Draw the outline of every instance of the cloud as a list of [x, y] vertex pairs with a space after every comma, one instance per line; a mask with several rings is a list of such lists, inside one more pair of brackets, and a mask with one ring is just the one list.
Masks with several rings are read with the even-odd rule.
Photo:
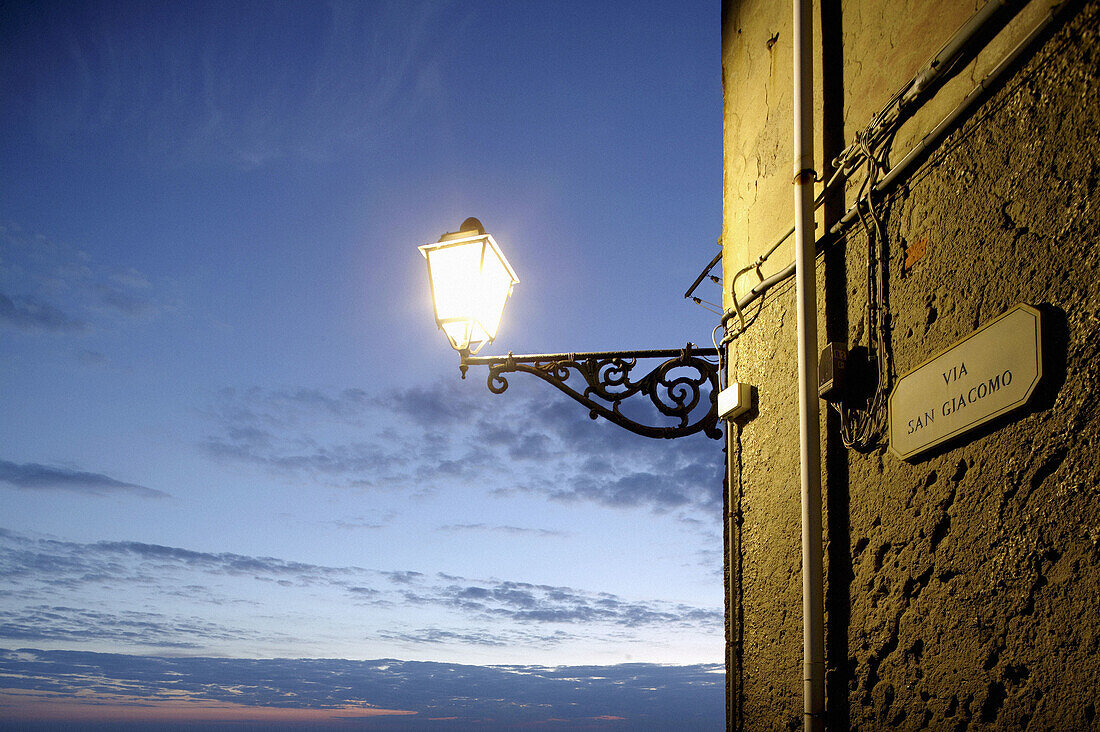
[[193, 573], [265, 582], [288, 581], [295, 586], [330, 584], [344, 586], [345, 579], [363, 571], [355, 568], [324, 566], [269, 557], [195, 551], [183, 548], [129, 541], [105, 541], [86, 543], [34, 538], [7, 530], [0, 530], [0, 575], [13, 585], [77, 588], [83, 586], [119, 587], [157, 584], [173, 588], [180, 577], [193, 576]]
[[453, 644], [494, 648], [507, 648], [520, 647], [546, 649], [558, 647], [566, 643], [590, 643], [600, 635], [588, 630], [582, 635], [548, 627], [508, 627], [502, 625], [479, 630], [459, 630], [440, 628], [434, 626], [403, 631], [381, 631], [378, 637], [398, 642], [404, 646], [415, 648], [423, 646], [447, 646]]
[[462, 392], [447, 388], [443, 382], [436, 382], [431, 384], [414, 386], [402, 389], [393, 389], [375, 398], [375, 404], [395, 413], [403, 416], [422, 426], [443, 428], [468, 422], [470, 416], [485, 413], [484, 401], [468, 391]]
[[378, 482], [366, 476], [378, 476], [380, 472], [404, 466], [410, 458], [406, 455], [387, 450], [382, 446], [364, 442], [331, 445], [289, 444], [285, 441], [277, 442], [278, 436], [272, 432], [232, 428], [224, 437], [210, 436], [201, 445], [211, 456], [255, 464], [292, 477], [308, 474], [315, 476], [332, 476], [346, 480], [348, 484], [371, 485]]
[[128, 555], [140, 560], [151, 561], [168, 565], [177, 564], [188, 568], [232, 576], [245, 575], [255, 577], [259, 576], [290, 577], [302, 583], [308, 583], [325, 577], [342, 576], [350, 572], [350, 568], [329, 567], [268, 557], [259, 557], [227, 553], [200, 552], [181, 548], [135, 542], [102, 541], [86, 546], [100, 554], [117, 555]]
[[350, 520], [336, 520], [317, 522], [317, 524], [331, 526], [340, 530], [350, 531], [355, 530], [377, 530], [386, 528], [394, 516], [389, 513], [383, 520], [375, 521], [369, 521], [361, 518]]
[[[16, 7], [8, 25], [25, 32], [4, 34], [5, 60], [0, 83], [22, 91], [10, 94], [0, 118], [32, 135], [51, 150], [63, 152], [93, 144], [120, 160], [157, 160], [161, 166], [230, 166], [245, 170], [277, 161], [319, 161], [373, 149], [441, 109], [443, 90], [438, 80], [461, 41], [455, 35], [467, 10], [446, 5], [369, 2], [266, 7], [261, 10], [208, 8], [202, 33], [196, 33], [186, 10], [170, 4], [156, 11], [156, 21], [112, 13], [97, 6], [56, 8], [50, 13], [21, 13]], [[168, 35], [154, 31], [154, 27], [181, 30]]]
[[381, 574], [391, 582], [403, 585], [411, 584], [418, 581], [424, 576], [422, 573], [414, 571], [388, 571]]
[[466, 524], [451, 524], [438, 527], [439, 531], [458, 532], [501, 533], [516, 535], [531, 535], [546, 538], [561, 538], [571, 536], [570, 532], [532, 528], [528, 528], [504, 525], [490, 525], [482, 523], [468, 523]]
[[552, 497], [564, 500], [588, 499], [614, 506], [635, 506], [649, 504], [663, 508], [673, 508], [685, 505], [691, 501], [691, 497], [666, 476], [647, 472], [633, 472], [612, 480], [601, 480], [585, 475], [576, 479], [568, 489], [552, 492]]
[[87, 331], [89, 325], [87, 321], [71, 317], [52, 305], [27, 299], [17, 302], [0, 292], [0, 321], [28, 331], [64, 332], [70, 333]]
[[143, 317], [155, 313], [157, 309], [156, 303], [145, 297], [138, 296], [133, 293], [115, 287], [99, 286], [97, 290], [99, 303], [106, 308], [122, 315], [132, 317]]
[[19, 464], [8, 461], [0, 460], [0, 482], [23, 490], [59, 490], [88, 495], [103, 496], [109, 494], [129, 494], [143, 497], [162, 498], [170, 495], [162, 491], [140, 485], [123, 482], [102, 474], [47, 466], [34, 463]]
[[104, 366], [108, 361], [106, 355], [101, 352], [89, 349], [80, 349], [74, 354], [78, 363], [87, 366]]
[[374, 401], [363, 389], [324, 390], [304, 387], [278, 389], [225, 387], [218, 392], [206, 414], [223, 429], [223, 434], [209, 439], [208, 443], [230, 452], [238, 451], [243, 455], [273, 448], [278, 438], [281, 449], [291, 445], [300, 448], [315, 447], [316, 441], [306, 435], [294, 441], [287, 438], [293, 430], [303, 431], [326, 425], [339, 425], [362, 428], [372, 413], [371, 408]]
[[646, 508], [659, 512], [705, 512], [715, 521], [721, 504], [722, 454], [719, 444], [701, 435], [666, 441], [636, 436], [609, 422], [588, 420], [587, 412], [561, 394], [545, 393], [546, 385], [518, 382], [500, 397], [463, 385], [439, 382], [370, 395], [361, 390], [275, 389], [223, 389], [210, 411], [217, 427], [201, 444], [210, 456], [257, 465], [293, 481], [306, 475], [351, 487], [421, 491], [453, 485], [479, 485], [501, 497], [517, 493], [537, 494], [558, 502], [589, 502], [616, 508]]
[[[393, 642], [491, 645], [489, 637], [502, 638], [506, 647], [553, 647], [574, 638], [568, 627], [584, 626], [584, 638], [646, 628], [685, 632], [714, 632], [722, 626], [722, 610], [651, 599], [625, 598], [605, 592], [512, 580], [423, 573], [414, 570], [322, 565], [272, 557], [215, 552], [130, 541], [68, 542], [0, 530], [0, 578], [7, 591], [0, 599], [0, 637], [27, 643], [45, 640], [206, 649], [225, 641], [241, 642], [250, 638], [269, 646], [280, 643], [281, 628], [294, 627], [299, 635], [288, 644], [318, 643], [338, 616], [356, 616], [356, 632]], [[422, 622], [428, 617], [439, 618], [440, 611], [454, 622], [451, 628]], [[263, 633], [238, 631], [245, 627], [273, 628]], [[373, 607], [371, 617], [362, 616], [362, 605]], [[63, 608], [55, 600], [62, 591], [66, 599]]]
[[10, 641], [38, 643], [45, 641], [61, 641], [71, 644], [88, 641], [107, 642], [135, 646], [196, 650], [214, 643], [262, 637], [260, 635], [237, 627], [228, 627], [196, 617], [169, 616], [164, 614], [124, 610], [111, 612], [63, 606], [40, 605], [12, 610], [0, 610], [0, 637]]
[[408, 604], [442, 606], [457, 609], [465, 613], [489, 620], [505, 620], [523, 624], [553, 623], [558, 624], [595, 624], [632, 627], [647, 625], [688, 626], [718, 626], [722, 621], [722, 614], [718, 611], [655, 601], [627, 601], [612, 594], [587, 592], [568, 587], [495, 580], [475, 580], [439, 575], [448, 584], [419, 586], [406, 592], [403, 597]]
[[542, 724], [555, 718], [562, 727], [599, 728], [602, 721], [614, 729], [651, 730], [675, 729], [698, 730], [721, 728], [724, 724], [725, 678], [721, 664], [674, 666], [638, 663], [598, 666], [549, 667], [529, 665], [480, 666], [387, 659], [358, 661], [334, 659], [258, 659], [136, 655], [24, 648], [0, 651], [0, 692], [9, 701], [25, 700], [26, 706], [7, 706], [5, 715], [11, 720], [32, 712], [34, 702], [75, 702], [93, 697], [104, 707], [126, 706], [128, 718], [140, 721], [152, 706], [170, 701], [209, 708], [211, 703], [228, 703], [258, 708], [345, 710], [349, 707], [410, 710], [414, 716], [372, 718], [372, 729], [422, 729], [425, 718], [449, 718], [456, 728], [500, 729]]
[[410, 644], [437, 644], [457, 642], [466, 645], [501, 647], [510, 644], [500, 634], [486, 631], [478, 633], [460, 632], [435, 628], [428, 628], [410, 632], [404, 632], [398, 633], [383, 631], [380, 636], [389, 640], [396, 640]]
[[120, 323], [148, 319], [170, 309], [142, 273], [132, 268], [119, 269], [97, 264], [86, 252], [43, 235], [27, 232], [16, 224], [0, 222], [0, 325], [28, 332], [78, 335], [113, 327]]

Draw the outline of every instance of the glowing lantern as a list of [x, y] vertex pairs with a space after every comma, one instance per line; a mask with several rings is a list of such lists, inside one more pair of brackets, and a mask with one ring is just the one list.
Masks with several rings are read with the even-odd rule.
[[474, 354], [496, 337], [505, 305], [518, 278], [491, 235], [486, 234], [478, 218], [468, 218], [457, 232], [444, 234], [438, 242], [418, 247], [426, 258], [437, 325], [442, 329], [455, 349]]

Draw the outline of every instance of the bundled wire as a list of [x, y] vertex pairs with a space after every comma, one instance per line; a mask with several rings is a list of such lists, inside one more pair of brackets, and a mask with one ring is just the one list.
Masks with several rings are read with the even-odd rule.
[[856, 407], [840, 402], [830, 402], [840, 418], [842, 443], [848, 448], [866, 450], [876, 446], [885, 431], [887, 400], [892, 378], [892, 362], [889, 336], [890, 318], [886, 280], [889, 246], [881, 202], [876, 201], [878, 183], [889, 170], [889, 150], [903, 116], [903, 109], [913, 100], [912, 83], [898, 90], [863, 130], [856, 133], [854, 141], [833, 160], [834, 168], [849, 178], [861, 169], [863, 176], [855, 197], [854, 207], [865, 233], [867, 242], [867, 301], [865, 315], [868, 354], [875, 367], [875, 385], [865, 407]]
[[864, 175], [856, 197], [856, 209], [867, 239], [867, 284], [866, 331], [868, 338], [868, 351], [876, 368], [876, 380], [873, 391], [865, 408], [853, 407], [834, 401], [832, 405], [840, 417], [842, 442], [846, 447], [862, 450], [873, 448], [881, 438], [885, 428], [887, 399], [892, 380], [892, 363], [889, 337], [890, 317], [886, 279], [889, 245], [880, 204], [876, 204], [876, 186], [881, 177], [889, 168], [888, 154], [898, 118], [893, 102], [901, 98], [900, 92], [887, 108], [875, 118], [866, 130], [857, 134], [855, 142], [836, 161], [839, 169], [852, 165], [852, 161], [861, 161]]

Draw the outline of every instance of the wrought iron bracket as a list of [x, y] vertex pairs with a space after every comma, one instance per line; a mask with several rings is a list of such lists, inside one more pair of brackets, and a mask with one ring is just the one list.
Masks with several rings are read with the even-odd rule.
[[[531, 374], [550, 384], [587, 408], [592, 419], [602, 417], [632, 432], [646, 437], [671, 439], [702, 432], [713, 439], [721, 439], [722, 431], [718, 428], [717, 397], [719, 389], [719, 363], [706, 359], [719, 357], [718, 351], [712, 348], [697, 348], [689, 342], [683, 349], [663, 349], [632, 351], [515, 355], [510, 352], [505, 356], [472, 356], [466, 351], [460, 352], [460, 369], [464, 379], [469, 366], [488, 366], [487, 387], [495, 394], [503, 393], [509, 385], [504, 373], [523, 372]], [[621, 414], [620, 405], [634, 395], [646, 395], [661, 414], [680, 422], [666, 426], [643, 424]], [[631, 377], [639, 359], [659, 359], [665, 360], [637, 380]], [[575, 373], [583, 379], [585, 386], [576, 388], [566, 382]]]

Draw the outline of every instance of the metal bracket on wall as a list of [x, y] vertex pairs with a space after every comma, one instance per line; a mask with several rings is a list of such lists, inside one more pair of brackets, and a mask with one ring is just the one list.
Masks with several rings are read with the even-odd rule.
[[[469, 366], [480, 365], [489, 366], [487, 385], [492, 393], [501, 394], [508, 388], [508, 381], [502, 374], [516, 372], [529, 373], [545, 381], [588, 408], [591, 419], [602, 417], [636, 434], [648, 437], [670, 439], [702, 432], [712, 439], [721, 439], [722, 431], [718, 427], [717, 397], [719, 390], [719, 364], [707, 358], [718, 358], [719, 352], [712, 348], [697, 348], [689, 342], [683, 349], [662, 349], [631, 351], [517, 355], [479, 357], [461, 353], [460, 368], [464, 377]], [[664, 426], [641, 423], [624, 415], [619, 408], [623, 402], [636, 395], [647, 396], [660, 415], [678, 420], [678, 424]], [[665, 359], [638, 379], [631, 378], [639, 359]], [[575, 371], [586, 382], [583, 389], [575, 388], [566, 382]]]

